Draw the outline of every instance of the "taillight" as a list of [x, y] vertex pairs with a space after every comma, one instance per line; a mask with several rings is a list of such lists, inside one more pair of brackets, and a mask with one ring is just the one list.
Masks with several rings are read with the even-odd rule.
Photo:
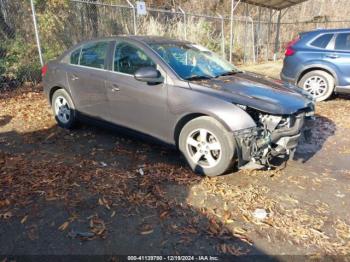
[[291, 56], [295, 54], [295, 50], [292, 47], [300, 40], [300, 36], [298, 36], [287, 44], [285, 52], [285, 56]]
[[295, 54], [295, 50], [291, 47], [287, 47], [286, 51], [285, 52], [285, 56], [291, 56]]
[[41, 73], [41, 74], [43, 78], [46, 74], [48, 69], [48, 65], [46, 63], [42, 68]]

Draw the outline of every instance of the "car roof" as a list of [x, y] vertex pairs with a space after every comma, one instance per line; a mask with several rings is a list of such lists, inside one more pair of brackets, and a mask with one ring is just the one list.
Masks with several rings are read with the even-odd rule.
[[123, 39], [127, 40], [131, 40], [147, 44], [186, 44], [190, 43], [190, 42], [183, 40], [174, 39], [166, 37], [156, 36], [147, 36], [127, 35], [119, 35], [117, 36], [105, 37], [97, 38], [85, 41], [84, 42], [80, 42], [79, 45], [86, 43], [98, 41], [102, 41], [107, 40], [105, 41], [118, 40], [123, 40]]
[[157, 36], [136, 36], [133, 35], [129, 36], [120, 36], [120, 38], [126, 38], [134, 40], [148, 44], [152, 44], [177, 43], [189, 43], [188, 41], [175, 39], [165, 37]]
[[302, 32], [299, 34], [304, 35], [311, 33], [334, 33], [345, 32], [349, 32], [350, 30], [350, 28], [333, 29], [327, 29], [320, 28], [316, 29], [309, 31]]
[[129, 40], [145, 44], [147, 45], [152, 44], [190, 44], [191, 42], [183, 40], [171, 39], [171, 38], [156, 36], [147, 36], [125, 35], [115, 35], [117, 36], [103, 37], [95, 38], [79, 42], [67, 50], [58, 57], [57, 60], [61, 60], [65, 58], [68, 54], [86, 44], [87, 44], [99, 41], [106, 41], [125, 40]]

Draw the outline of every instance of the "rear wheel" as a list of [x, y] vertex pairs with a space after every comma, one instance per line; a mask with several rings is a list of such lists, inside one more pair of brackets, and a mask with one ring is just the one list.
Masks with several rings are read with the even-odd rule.
[[74, 127], [77, 121], [76, 113], [74, 105], [72, 100], [67, 92], [63, 89], [56, 90], [52, 97], [52, 109], [54, 113], [55, 117], [56, 120], [59, 126], [69, 129]]
[[307, 73], [301, 78], [298, 84], [299, 87], [303, 89], [307, 92], [317, 101], [323, 101], [329, 98], [332, 94], [334, 89], [335, 83], [333, 76], [326, 72], [321, 70], [316, 70]]
[[235, 145], [233, 137], [218, 121], [210, 117], [204, 116], [203, 117], [199, 117], [187, 123], [181, 131], [179, 139], [179, 147], [193, 171], [197, 173], [209, 176], [215, 176], [223, 174], [233, 165], [235, 154]]

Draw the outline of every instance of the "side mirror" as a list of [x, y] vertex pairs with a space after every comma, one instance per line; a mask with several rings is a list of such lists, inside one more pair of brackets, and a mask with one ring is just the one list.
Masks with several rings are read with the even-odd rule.
[[139, 69], [134, 73], [134, 78], [139, 81], [146, 82], [150, 84], [156, 84], [163, 83], [164, 81], [164, 79], [159, 71], [153, 67], [143, 67]]

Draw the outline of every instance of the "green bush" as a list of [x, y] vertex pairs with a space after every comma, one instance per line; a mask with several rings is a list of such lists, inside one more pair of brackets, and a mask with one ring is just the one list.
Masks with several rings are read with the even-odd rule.
[[38, 61], [33, 62], [33, 59], [38, 59], [37, 50], [35, 44], [31, 43], [27, 43], [24, 39], [20, 38], [15, 39], [7, 40], [0, 43], [1, 54], [0, 61], [0, 76], [2, 76], [6, 79], [16, 79], [19, 83], [28, 82], [32, 82], [36, 83], [40, 81], [40, 65]]
[[29, 82], [36, 83], [40, 82], [41, 78], [41, 68], [40, 64], [35, 63], [33, 64], [24, 64], [19, 66], [17, 71], [16, 74], [16, 78], [20, 83]]
[[3, 59], [0, 59], [0, 76], [3, 76], [4, 75], [6, 71], [6, 66], [5, 68]]

